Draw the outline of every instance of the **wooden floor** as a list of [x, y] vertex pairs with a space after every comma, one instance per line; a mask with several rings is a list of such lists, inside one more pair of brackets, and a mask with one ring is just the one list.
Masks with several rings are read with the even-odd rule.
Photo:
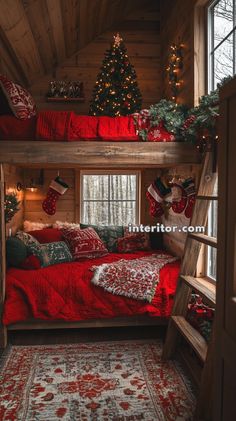
[[83, 342], [112, 341], [117, 340], [154, 339], [158, 339], [156, 338], [164, 339], [166, 327], [162, 326], [144, 326], [140, 327], [127, 327], [105, 328], [75, 329], [43, 330], [19, 331], [13, 331], [8, 333], [8, 343], [12, 345], [31, 345], [54, 344], [61, 344]]

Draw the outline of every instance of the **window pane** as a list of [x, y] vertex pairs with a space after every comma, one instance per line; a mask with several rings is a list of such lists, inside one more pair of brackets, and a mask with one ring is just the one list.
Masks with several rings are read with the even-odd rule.
[[111, 202], [110, 206], [111, 208], [110, 217], [111, 215], [111, 220], [110, 224], [113, 225], [127, 225], [130, 223], [136, 223], [136, 202]]
[[110, 178], [110, 191], [111, 199], [118, 200], [136, 200], [136, 175], [111, 175]]
[[218, 83], [224, 78], [228, 76], [232, 76], [234, 71], [233, 67], [233, 34], [232, 34], [215, 50], [214, 57], [214, 84], [213, 89], [216, 89]]
[[82, 209], [82, 216], [83, 214], [82, 222], [86, 224], [101, 225], [107, 225], [109, 224], [109, 220], [108, 216], [109, 216], [108, 206], [107, 202], [83, 202]]
[[216, 272], [217, 252], [215, 248], [211, 247], [208, 246], [207, 249], [208, 258], [208, 262], [207, 275], [214, 279], [216, 279]]
[[108, 200], [108, 185], [109, 179], [108, 175], [83, 175], [83, 199], [86, 200], [99, 200], [104, 199]]
[[208, 219], [208, 235], [212, 237], [217, 237], [217, 212], [218, 204], [216, 201], [212, 201], [209, 208]]
[[83, 197], [81, 197], [81, 222], [89, 224], [110, 225], [126, 225], [129, 223], [137, 223], [137, 209], [138, 203], [136, 195], [138, 186], [138, 176], [135, 174], [110, 174], [106, 175], [98, 174], [84, 174], [82, 177], [82, 187]]
[[220, 0], [213, 9], [214, 21], [214, 48], [230, 33], [233, 28], [233, 1], [235, 0]]

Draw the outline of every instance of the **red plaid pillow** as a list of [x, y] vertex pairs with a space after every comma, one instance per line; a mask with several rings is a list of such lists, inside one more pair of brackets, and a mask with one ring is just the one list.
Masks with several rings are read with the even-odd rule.
[[125, 232], [125, 236], [121, 238], [118, 238], [117, 242], [117, 246], [118, 252], [123, 253], [127, 253], [142, 250], [150, 250], [150, 245], [149, 234], [147, 233], [142, 233], [126, 234]]
[[98, 235], [93, 228], [86, 228], [81, 230], [75, 227], [62, 228], [62, 234], [64, 238], [68, 244], [73, 257], [76, 260], [84, 258], [94, 258], [103, 256], [109, 253]]
[[27, 119], [32, 117], [36, 115], [36, 108], [35, 103], [32, 97], [29, 92], [19, 85], [11, 81], [3, 75], [0, 75], [0, 86], [8, 102], [9, 106], [16, 117], [20, 119]]

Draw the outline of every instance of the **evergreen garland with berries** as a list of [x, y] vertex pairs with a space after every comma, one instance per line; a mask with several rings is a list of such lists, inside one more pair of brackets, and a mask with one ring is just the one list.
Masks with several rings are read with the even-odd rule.
[[20, 201], [18, 201], [16, 193], [9, 193], [5, 195], [4, 209], [5, 213], [5, 221], [6, 223], [10, 222], [13, 217], [19, 210]]
[[142, 102], [142, 97], [136, 80], [137, 76], [134, 68], [130, 63], [124, 43], [121, 37], [117, 34], [114, 39], [110, 49], [106, 51], [102, 66], [93, 91], [93, 96], [90, 107], [90, 115], [103, 116], [101, 115], [112, 116], [125, 116], [140, 111]]

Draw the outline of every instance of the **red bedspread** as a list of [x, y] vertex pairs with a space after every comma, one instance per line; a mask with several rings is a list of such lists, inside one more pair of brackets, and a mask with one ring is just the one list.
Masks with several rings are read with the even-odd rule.
[[142, 314], [148, 314], [152, 316], [169, 316], [171, 309], [179, 271], [179, 262], [172, 262], [160, 270], [160, 281], [157, 287], [154, 301], [155, 305], [120, 296], [115, 296], [99, 287], [92, 285], [90, 281], [94, 273], [89, 270], [91, 266], [116, 261], [122, 258], [127, 260], [151, 254], [150, 252], [138, 252], [130, 254], [110, 254], [104, 257], [81, 262], [65, 263], [37, 270], [28, 271], [12, 268], [7, 272], [6, 295], [3, 316], [3, 321], [5, 325], [33, 318], [45, 320], [53, 320], [76, 321], [97, 318], [109, 318], [119, 316], [126, 316]]

